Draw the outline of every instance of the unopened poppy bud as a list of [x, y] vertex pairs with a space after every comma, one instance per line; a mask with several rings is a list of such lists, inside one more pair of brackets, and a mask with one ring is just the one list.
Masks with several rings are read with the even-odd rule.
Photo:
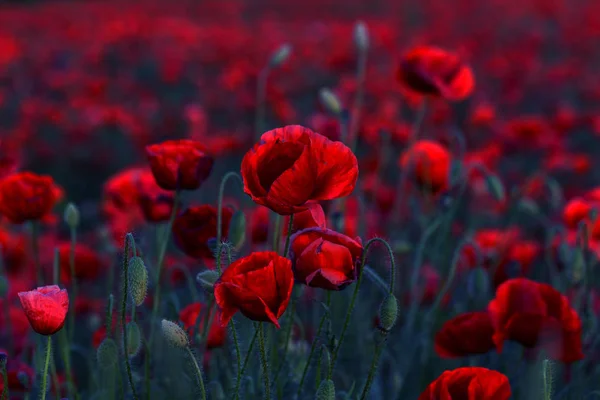
[[354, 29], [354, 41], [357, 48], [359, 50], [362, 52], [367, 50], [369, 46], [369, 37], [368, 30], [364, 22], [360, 21], [355, 24]]
[[335, 400], [335, 387], [333, 381], [329, 379], [321, 381], [315, 397], [316, 400]]
[[79, 226], [80, 220], [80, 214], [78, 209], [76, 205], [72, 203], [69, 203], [66, 207], [64, 211], [64, 220], [68, 226], [72, 229], [74, 229]]
[[6, 297], [7, 294], [9, 290], [9, 283], [5, 276], [0, 276], [0, 297]]
[[388, 332], [392, 329], [396, 322], [398, 313], [398, 303], [396, 298], [393, 294], [389, 294], [383, 302], [381, 303], [379, 311], [379, 323], [380, 321], [379, 329], [385, 332]]
[[163, 334], [168, 343], [175, 347], [182, 348], [186, 348], [189, 344], [189, 340], [187, 335], [183, 329], [178, 325], [174, 322], [163, 319], [161, 323], [162, 329]]
[[400, 240], [393, 242], [393, 252], [396, 254], [405, 254], [409, 253], [412, 249], [412, 246], [410, 242], [403, 240]]
[[278, 67], [286, 61], [290, 55], [292, 50], [292, 46], [288, 44], [285, 44], [280, 47], [273, 53], [269, 62], [269, 66], [272, 68]]
[[126, 349], [128, 357], [133, 357], [137, 355], [141, 348], [141, 332], [139, 326], [136, 322], [131, 322], [126, 325], [127, 333], [127, 349]]
[[145, 299], [147, 293], [148, 283], [148, 272], [143, 260], [139, 257], [135, 256], [129, 259], [128, 273], [129, 285], [128, 284], [129, 293], [136, 306], [140, 306]]
[[501, 202], [505, 200], [505, 193], [504, 186], [501, 180], [495, 175], [486, 175], [486, 182], [489, 193], [498, 201]]
[[342, 113], [342, 107], [341, 103], [339, 99], [330, 89], [326, 88], [322, 88], [319, 92], [319, 97], [321, 102], [326, 109], [333, 114], [338, 115]]
[[230, 222], [229, 231], [229, 239], [235, 248], [238, 249], [244, 244], [246, 236], [246, 221], [245, 214], [241, 210], [237, 210], [233, 215]]
[[209, 270], [199, 272], [196, 278], [197, 281], [203, 289], [209, 293], [213, 291], [214, 282], [215, 283], [219, 277], [218, 271]]
[[98, 348], [96, 354], [99, 367], [103, 369], [108, 369], [113, 367], [117, 363], [119, 350], [115, 341], [110, 338], [105, 338], [102, 342]]

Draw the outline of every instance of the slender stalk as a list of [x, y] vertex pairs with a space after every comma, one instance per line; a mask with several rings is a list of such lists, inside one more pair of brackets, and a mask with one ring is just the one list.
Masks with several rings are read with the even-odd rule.
[[133, 242], [133, 238], [131, 234], [127, 234], [125, 241], [125, 245], [123, 257], [123, 271], [124, 275], [123, 284], [123, 292], [121, 308], [121, 323], [123, 343], [125, 363], [125, 365], [129, 383], [134, 399], [137, 400], [138, 397], [133, 380], [129, 358], [127, 351], [128, 345], [126, 323], [127, 297], [128, 295], [128, 272], [129, 262], [130, 242]]
[[32, 249], [34, 261], [36, 272], [38, 286], [43, 286], [44, 280], [43, 272], [41, 268], [39, 249], [39, 221], [31, 221], [31, 229]]
[[145, 398], [146, 400], [150, 400], [150, 392], [151, 394], [150, 385], [150, 349], [149, 345], [147, 341], [144, 341], [145, 353], [144, 357], [145, 391]]
[[201, 395], [200, 397], [202, 400], [206, 400], [206, 393], [203, 379], [201, 370], [194, 354], [189, 346], [187, 346], [186, 349], [187, 353], [192, 361], [193, 363]]
[[[5, 325], [7, 336], [7, 342], [8, 340], [7, 346], [10, 354], [12, 354], [13, 348], [13, 337], [12, 322], [10, 316], [10, 305], [8, 299], [3, 300], [3, 310], [5, 317], [6, 315], [5, 321]], [[0, 244], [0, 277], [4, 277], [4, 278], [8, 279], [6, 273], [4, 263], [4, 259], [3, 248]]]
[[269, 66], [265, 66], [260, 72], [258, 76], [257, 87], [256, 107], [257, 106], [255, 118], [255, 141], [258, 142], [264, 130], [264, 123], [266, 111], [266, 92], [267, 80], [270, 70]]
[[280, 242], [281, 234], [280, 230], [281, 222], [281, 215], [277, 214], [275, 216], [273, 232], [273, 236], [272, 249], [274, 252], [278, 252], [280, 247]]
[[287, 257], [289, 251], [292, 232], [293, 228], [294, 214], [291, 214], [289, 217], [288, 227], [287, 231], [287, 235], [283, 255], [283, 257]]
[[60, 393], [60, 386], [59, 384], [57, 372], [55, 359], [53, 356], [50, 363], [50, 372], [52, 379], [52, 384], [56, 398], [59, 399], [61, 398]]
[[350, 120], [350, 124], [348, 132], [348, 136], [349, 146], [353, 153], [355, 152], [358, 140], [358, 129], [364, 98], [364, 90], [366, 74], [367, 56], [368, 54], [366, 50], [362, 50], [358, 52], [357, 69], [357, 90], [355, 100], [353, 106], [353, 113]]
[[241, 354], [238, 340], [237, 336], [237, 332], [234, 319], [232, 318], [230, 321], [229, 325], [233, 340], [236, 354], [237, 366], [237, 370], [236, 385], [241, 379], [241, 373], [242, 365]]
[[[75, 264], [75, 251], [77, 239], [77, 232], [76, 227], [72, 226], [70, 230], [70, 244], [69, 261], [71, 280], [71, 284], [72, 304], [74, 304], [77, 298], [78, 292], [77, 280], [75, 272], [76, 271]], [[75, 311], [74, 307], [70, 314], [69, 319], [69, 341], [72, 341], [73, 339], [75, 328]]]
[[259, 336], [259, 347], [260, 353], [263, 372], [264, 387], [265, 393], [264, 399], [271, 400], [269, 377], [268, 359], [267, 357], [265, 345], [264, 325], [263, 321], [258, 324]]
[[3, 390], [1, 394], [0, 395], [0, 400], [9, 400], [10, 396], [9, 395], [9, 390], [7, 374], [6, 366], [4, 366], [1, 371], [2, 375], [3, 383]]
[[47, 344], [46, 351], [44, 368], [42, 376], [41, 396], [41, 400], [45, 400], [47, 392], [47, 382], [48, 370], [49, 368], [52, 349], [52, 336], [48, 334], [47, 339]]
[[381, 339], [376, 348], [371, 365], [366, 383], [364, 388], [360, 396], [360, 400], [364, 400], [366, 399], [372, 385], [379, 362], [380, 357], [384, 347], [387, 340], [388, 332], [381, 332]]
[[222, 242], [222, 213], [224, 192], [225, 186], [228, 180], [233, 177], [237, 178], [243, 186], [243, 181], [239, 174], [235, 172], [231, 171], [224, 175], [221, 181], [218, 194], [217, 217], [217, 252], [216, 263], [217, 273], [221, 274]]
[[63, 357], [66, 374], [70, 396], [72, 398], [79, 399], [79, 395], [76, 387], [75, 387], [72, 370], [71, 361], [70, 355], [69, 344], [67, 337], [67, 332], [64, 330], [62, 330], [59, 337], [59, 341]]
[[258, 336], [259, 330], [255, 328], [255, 334], [254, 334], [247, 351], [241, 371], [236, 382], [236, 386], [234, 394], [234, 400], [239, 400], [239, 392], [241, 384], [241, 381], [246, 369], [255, 343]]

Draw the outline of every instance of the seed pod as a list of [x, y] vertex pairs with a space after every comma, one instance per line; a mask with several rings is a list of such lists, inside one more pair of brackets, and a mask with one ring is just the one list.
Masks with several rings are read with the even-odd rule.
[[322, 88], [319, 92], [319, 97], [321, 102], [329, 112], [336, 115], [340, 115], [342, 111], [342, 107], [341, 103], [339, 99], [330, 89], [326, 88]]
[[134, 256], [129, 261], [129, 268], [128, 273], [129, 277], [129, 293], [136, 306], [140, 306], [146, 297], [148, 285], [148, 273], [145, 265], [143, 261], [140, 257]]
[[64, 220], [68, 226], [72, 229], [74, 229], [78, 227], [80, 222], [80, 214], [78, 209], [76, 205], [72, 203], [69, 203], [66, 207], [63, 214]]
[[396, 322], [398, 313], [398, 303], [396, 298], [393, 294], [389, 294], [383, 302], [381, 303], [379, 311], [379, 329], [385, 332], [388, 332], [392, 329]]
[[163, 334], [168, 343], [175, 347], [181, 348], [185, 348], [189, 345], [189, 341], [188, 337], [186, 333], [180, 326], [173, 322], [163, 319], [161, 323], [162, 329]]
[[126, 352], [129, 357], [135, 357], [139, 352], [141, 348], [141, 332], [139, 326], [136, 322], [131, 322], [126, 325], [127, 333], [127, 347]]
[[103, 369], [108, 369], [116, 365], [118, 359], [118, 355], [119, 351], [117, 345], [113, 339], [105, 338], [98, 348], [96, 354], [99, 367]]
[[355, 24], [354, 29], [354, 42], [358, 50], [362, 52], [368, 50], [369, 44], [369, 35], [368, 30], [364, 22], [360, 21]]
[[335, 387], [333, 381], [329, 379], [326, 379], [321, 382], [317, 391], [315, 398], [317, 400], [335, 400]]
[[210, 270], [206, 270], [201, 272], [196, 276], [196, 280], [205, 291], [212, 293], [214, 284], [219, 277], [219, 275], [217, 271]]
[[228, 238], [236, 249], [240, 249], [243, 245], [245, 241], [246, 237], [246, 220], [245, 215], [242, 210], [237, 210], [233, 215], [230, 221]]
[[275, 51], [272, 55], [269, 62], [269, 66], [272, 68], [276, 68], [282, 64], [287, 60], [290, 55], [292, 50], [292, 46], [288, 44], [284, 44]]

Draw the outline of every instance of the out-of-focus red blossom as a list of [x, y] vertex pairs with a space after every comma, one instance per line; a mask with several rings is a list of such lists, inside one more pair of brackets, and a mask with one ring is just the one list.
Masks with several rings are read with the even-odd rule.
[[156, 144], [147, 146], [146, 151], [152, 172], [158, 185], [165, 190], [196, 190], [209, 177], [214, 161], [211, 155], [207, 155], [205, 146], [198, 142], [185, 139], [180, 140], [171, 140]]
[[450, 166], [451, 164], [451, 156], [447, 149], [438, 143], [430, 140], [420, 140], [402, 154], [399, 160], [399, 165], [403, 168], [409, 168], [412, 177], [422, 190], [429, 191], [435, 194], [442, 192], [448, 188]]
[[342, 290], [356, 279], [358, 266], [363, 249], [360, 238], [354, 240], [344, 235], [329, 229], [317, 228], [309, 228], [298, 232], [291, 237], [290, 255], [296, 281], [312, 287], [317, 287], [328, 290]]
[[265, 321], [273, 323], [276, 327], [280, 327], [278, 320], [284, 313], [290, 301], [294, 279], [290, 260], [280, 256], [274, 252], [254, 252], [248, 256], [237, 260], [228, 267], [214, 285], [214, 293], [217, 304], [222, 312], [220, 321], [222, 326], [226, 326], [234, 314], [239, 311], [248, 318], [255, 321]]
[[244, 190], [257, 204], [264, 205], [280, 215], [287, 215], [306, 210], [309, 202], [334, 199], [347, 196], [354, 190], [358, 176], [358, 166], [356, 157], [349, 148], [340, 142], [334, 142], [321, 135], [301, 126], [294, 125], [272, 130], [263, 134], [260, 141], [243, 158], [241, 171], [244, 182]]
[[496, 118], [496, 110], [491, 104], [487, 103], [477, 103], [473, 108], [471, 112], [470, 119], [470, 123], [475, 127], [481, 128], [485, 128], [490, 127]]
[[326, 228], [327, 222], [325, 214], [321, 205], [317, 203], [310, 203], [308, 209], [294, 214], [293, 224], [291, 232], [288, 232], [289, 220], [290, 216], [285, 218], [285, 224], [283, 230], [283, 235], [286, 236], [301, 230], [314, 227]]
[[[405, 294], [403, 299], [405, 305], [409, 305], [414, 301], [418, 301], [420, 298], [420, 305], [431, 305], [436, 298], [441, 288], [442, 281], [438, 271], [432, 265], [427, 264], [422, 266], [419, 272], [420, 284], [416, 287], [412, 288], [410, 292]], [[441, 301], [441, 306], [446, 306], [450, 300], [450, 295], [448, 292]]]
[[9, 221], [15, 224], [20, 224], [27, 221], [36, 220], [40, 220], [49, 214], [54, 206], [63, 196], [63, 191], [54, 181], [51, 176], [43, 175], [39, 175], [29, 172], [20, 172], [8, 176], [0, 180], [0, 214], [4, 215]]
[[[30, 390], [35, 378], [35, 370], [27, 364], [17, 359], [14, 359], [9, 356], [6, 366], [6, 374], [9, 392], [26, 392]], [[4, 380], [0, 378], [0, 394], [4, 388]], [[28, 386], [24, 386], [22, 378], [19, 376], [25, 377], [25, 380], [30, 384]], [[8, 353], [0, 348], [0, 352]]]
[[393, 210], [396, 194], [396, 189], [390, 185], [381, 181], [380, 177], [375, 174], [371, 174], [366, 176], [362, 183], [362, 188], [367, 199], [371, 199], [376, 204], [379, 211], [385, 214]]
[[163, 189], [157, 184], [153, 174], [150, 170], [145, 170], [139, 174], [137, 179], [138, 191], [138, 199], [140, 208], [147, 222], [157, 223], [166, 221], [170, 218], [174, 204], [174, 192]]
[[487, 312], [467, 312], [459, 315], [445, 322], [444, 324], [436, 334], [434, 340], [435, 350], [438, 355], [443, 358], [450, 358], [463, 357], [475, 354], [484, 354], [496, 347], [492, 339], [494, 331], [490, 318]]
[[565, 363], [571, 363], [584, 358], [582, 350], [582, 324], [577, 312], [571, 307], [567, 298], [549, 285], [532, 281], [524, 278], [517, 278], [506, 281], [497, 289], [495, 298], [488, 304], [488, 311], [494, 327], [493, 341], [500, 352], [506, 339], [515, 341], [528, 348], [543, 349], [553, 359], [559, 360]]
[[[191, 258], [210, 258], [214, 256], [211, 249], [208, 245], [209, 239], [217, 237], [217, 208], [210, 205], [190, 206], [175, 218], [172, 229], [174, 240], [179, 249]], [[222, 237], [224, 241], [227, 237], [229, 232], [229, 223], [233, 214], [230, 208], [222, 207]]]
[[[77, 243], [74, 248], [74, 265], [75, 277], [79, 280], [96, 280], [100, 275], [103, 268], [102, 261], [98, 253], [83, 243]], [[58, 245], [61, 280], [62, 281], [67, 283], [71, 281], [71, 268], [70, 264], [71, 244], [66, 242]]]
[[[202, 332], [204, 328], [204, 319], [197, 320], [198, 318], [206, 307], [205, 305], [198, 302], [188, 305], [179, 312], [179, 320], [183, 322], [184, 328], [191, 337], [195, 337], [197, 327], [199, 327], [199, 332]], [[209, 330], [206, 344], [209, 349], [224, 346], [226, 335], [226, 330], [220, 324], [220, 313], [218, 309]]]
[[396, 73], [396, 77], [405, 90], [427, 96], [441, 97], [454, 101], [464, 100], [473, 92], [475, 82], [472, 70], [457, 54], [432, 46], [418, 46], [403, 55]]
[[[28, 340], [28, 334], [31, 329], [29, 322], [21, 307], [10, 304], [8, 308], [9, 311], [7, 316], [4, 311], [0, 315], [0, 326], [7, 327], [7, 317], [10, 318], [10, 322], [11, 336], [16, 350], [21, 350], [26, 344]], [[0, 306], [3, 306], [2, 310], [5, 310], [4, 302], [8, 300], [0, 300]]]
[[589, 172], [592, 167], [592, 163], [587, 154], [579, 154], [569, 153], [563, 150], [562, 150], [557, 153], [550, 154], [544, 161], [544, 170], [549, 172], [556, 171], [565, 171], [580, 175], [583, 175]]
[[269, 214], [270, 210], [263, 206], [257, 206], [252, 209], [249, 213], [249, 219], [250, 231], [251, 239], [253, 244], [260, 244], [264, 243], [268, 240], [269, 224]]
[[57, 285], [39, 287], [32, 291], [19, 293], [19, 297], [21, 304], [33, 330], [42, 335], [52, 335], [60, 330], [64, 325], [69, 305], [69, 299], [66, 289], [60, 289]]
[[507, 400], [511, 398], [512, 392], [508, 378], [503, 374], [499, 372], [480, 367], [464, 367], [446, 371], [430, 384], [423, 393], [419, 396], [418, 400]]
[[585, 222], [590, 236], [593, 239], [600, 239], [600, 219], [592, 220], [591, 215], [592, 210], [596, 209], [600, 210], [600, 201], [594, 200], [589, 201], [584, 198], [579, 197], [575, 197], [568, 202], [563, 209], [563, 213], [562, 216], [566, 226], [570, 229], [578, 229], [580, 223]]
[[4, 266], [8, 272], [15, 272], [21, 269], [26, 261], [27, 257], [25, 249], [27, 244], [24, 235], [13, 233], [7, 230], [0, 228], [0, 243], [4, 265]]

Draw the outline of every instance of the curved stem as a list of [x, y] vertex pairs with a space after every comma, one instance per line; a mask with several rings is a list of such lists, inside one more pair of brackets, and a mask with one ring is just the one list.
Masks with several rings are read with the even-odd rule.
[[123, 258], [123, 271], [124, 275], [123, 284], [123, 292], [121, 308], [121, 323], [123, 343], [126, 370], [130, 387], [134, 398], [136, 400], [138, 399], [133, 380], [128, 352], [127, 339], [126, 318], [128, 287], [128, 277], [129, 259], [130, 243], [133, 242], [133, 236], [129, 232], [125, 239], [125, 244]]
[[222, 217], [223, 199], [225, 186], [228, 180], [233, 177], [236, 177], [240, 182], [243, 186], [243, 181], [239, 174], [235, 172], [231, 171], [224, 175], [221, 181], [218, 194], [217, 215], [217, 250], [216, 265], [217, 271], [220, 275], [222, 271], [221, 267], [222, 249], [221, 251], [222, 243]]
[[288, 227], [287, 234], [284, 251], [283, 253], [283, 257], [287, 257], [289, 251], [291, 238], [293, 228], [294, 214], [291, 214], [289, 217]]
[[[347, 330], [357, 297], [363, 275], [363, 270], [369, 250], [374, 243], [377, 242], [385, 244], [390, 256], [391, 262], [392, 276], [395, 276], [395, 267], [394, 256], [391, 248], [385, 240], [381, 238], [373, 238], [367, 242], [364, 248], [358, 274], [358, 278], [355, 287], [346, 315], [345, 320], [339, 339], [337, 346], [335, 347], [332, 355], [330, 367], [328, 373], [328, 379], [331, 379], [337, 358]], [[390, 284], [390, 294], [393, 289], [393, 284]]]
[[197, 378], [202, 400], [206, 400], [206, 393], [203, 379], [201, 370], [194, 354], [189, 346], [187, 346], [186, 349], [187, 353], [191, 359], [193, 363], [196, 375]]
[[198, 301], [198, 299], [199, 295], [195, 285], [195, 282], [188, 268], [186, 268], [179, 264], [175, 264], [172, 268], [173, 272], [177, 271], [181, 272], [185, 277], [187, 285], [188, 283], [188, 288], [194, 302]]
[[48, 370], [49, 368], [52, 349], [52, 336], [48, 334], [47, 339], [47, 343], [45, 361], [43, 373], [42, 378], [41, 395], [41, 399], [44, 400], [46, 399], [47, 389], [47, 382]]
[[[77, 300], [78, 290], [77, 281], [75, 271], [75, 252], [77, 237], [77, 232], [75, 227], [70, 228], [70, 234], [71, 240], [70, 244], [69, 261], [71, 280], [72, 304], [75, 304], [76, 298]], [[74, 306], [72, 312], [70, 313], [69, 330], [69, 341], [72, 341], [74, 335], [75, 327], [75, 309]]]
[[373, 358], [365, 386], [360, 396], [360, 400], [364, 400], [366, 399], [372, 385], [379, 362], [380, 357], [384, 347], [387, 340], [387, 335], [386, 331], [381, 333], [382, 337], [380, 342], [377, 346]]
[[259, 335], [259, 347], [260, 353], [263, 372], [264, 388], [265, 392], [265, 396], [264, 396], [266, 400], [271, 400], [269, 377], [268, 360], [266, 352], [265, 344], [264, 323], [260, 322], [258, 325]]
[[249, 361], [252, 350], [258, 336], [259, 330], [255, 328], [255, 333], [251, 341], [247, 351], [246, 355], [240, 374], [238, 374], [238, 379], [236, 382], [236, 386], [234, 394], [234, 399], [237, 400], [239, 399], [239, 392], [241, 384], [241, 378], [244, 374]]

